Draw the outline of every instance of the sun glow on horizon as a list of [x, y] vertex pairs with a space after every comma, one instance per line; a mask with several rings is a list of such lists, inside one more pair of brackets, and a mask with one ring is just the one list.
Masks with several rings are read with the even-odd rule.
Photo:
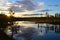
[[10, 16], [10, 14], [6, 14], [4, 15]]

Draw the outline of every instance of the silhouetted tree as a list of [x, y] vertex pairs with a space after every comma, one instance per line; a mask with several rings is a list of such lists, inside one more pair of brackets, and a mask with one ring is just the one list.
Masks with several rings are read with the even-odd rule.
[[8, 9], [9, 11], [10, 16], [13, 16], [15, 13], [12, 9]]
[[9, 17], [5, 16], [7, 15], [1, 14], [0, 15], [0, 40], [13, 40], [13, 39], [9, 37], [4, 33], [6, 32], [4, 32], [8, 25]]
[[4, 30], [8, 25], [9, 18], [5, 15], [4, 14], [0, 14], [0, 28], [2, 28]]

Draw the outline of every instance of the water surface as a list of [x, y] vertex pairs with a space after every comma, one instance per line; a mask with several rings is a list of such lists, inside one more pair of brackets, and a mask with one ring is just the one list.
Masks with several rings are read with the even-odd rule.
[[[13, 31], [14, 33], [13, 33], [13, 37], [15, 40], [60, 40], [60, 25], [56, 25], [56, 24], [48, 24], [48, 23], [34, 23], [34, 22], [28, 22], [28, 21], [16, 21], [16, 22], [14, 22], [14, 25], [12, 25], [16, 27], [16, 30]], [[10, 34], [12, 32], [8, 31], [8, 34]], [[10, 30], [11, 30], [11, 29]], [[15, 33], [16, 32], [16, 33]]]

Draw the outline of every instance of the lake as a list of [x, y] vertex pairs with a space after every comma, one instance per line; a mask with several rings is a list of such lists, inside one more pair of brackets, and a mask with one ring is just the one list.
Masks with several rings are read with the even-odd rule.
[[[38, 23], [26, 21], [16, 21], [16, 23], [15, 21], [13, 25], [8, 27], [9, 28], [7, 32], [9, 32], [6, 34], [10, 36], [13, 35], [12, 37], [16, 40], [60, 40], [60, 25], [58, 24], [54, 24], [42, 23]], [[10, 29], [10, 27], [11, 27], [11, 28]]]

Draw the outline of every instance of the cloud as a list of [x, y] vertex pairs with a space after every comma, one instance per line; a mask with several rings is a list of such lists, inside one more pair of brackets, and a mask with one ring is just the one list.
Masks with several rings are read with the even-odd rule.
[[7, 0], [0, 0], [0, 6], [5, 4], [5, 3], [9, 1]]
[[9, 9], [9, 8], [15, 11], [16, 12], [23, 12], [28, 11], [32, 11], [37, 9], [37, 6], [32, 2], [35, 0], [19, 0], [17, 1], [13, 4], [8, 1], [10, 0], [0, 0], [1, 4], [0, 2], [1, 7], [0, 5], [0, 12], [2, 9], [2, 11], [6, 10], [5, 11]]
[[33, 14], [35, 9], [37, 8], [37, 6], [33, 4], [33, 2], [29, 0], [30, 1], [26, 0], [22, 0], [24, 1], [17, 1], [13, 4], [9, 2], [6, 2], [4, 6], [0, 6], [0, 11], [8, 11], [9, 8], [15, 11], [15, 12], [14, 16], [19, 17], [23, 17], [24, 14]]
[[7, 9], [11, 6], [8, 6], [12, 3], [7, 2], [10, 0], [0, 0], [0, 11], [7, 11]]
[[43, 2], [39, 2], [38, 5], [40, 6], [44, 6], [45, 3]]
[[8, 2], [7, 1], [6, 6], [10, 6], [8, 7], [12, 6], [12, 3]]
[[26, 11], [24, 12], [14, 12], [17, 14], [14, 14], [14, 16], [19, 17], [28, 17], [23, 15], [26, 14], [34, 14], [34, 11]]
[[53, 4], [51, 5], [47, 5], [50, 6], [54, 6], [55, 7], [60, 6], [59, 4]]
[[51, 9], [46, 9], [42, 10], [38, 10], [37, 12], [43, 12], [54, 11]]
[[35, 0], [31, 1], [33, 0], [25, 0], [19, 1], [21, 0], [14, 2], [16, 3], [11, 3], [7, 0], [4, 6], [0, 6], [0, 11], [8, 11], [9, 8], [15, 11], [15, 12], [14, 16], [19, 17], [26, 17], [22, 15], [27, 14], [34, 14], [36, 12], [33, 10], [36, 10], [38, 6], [37, 6], [32, 2]]
[[9, 8], [13, 10], [16, 12], [23, 12], [27, 10], [27, 11], [31, 11], [36, 9], [37, 7], [38, 6], [34, 5], [32, 1], [28, 0], [25, 0], [21, 1], [17, 1], [15, 2], [17, 3], [13, 4], [14, 5]]

